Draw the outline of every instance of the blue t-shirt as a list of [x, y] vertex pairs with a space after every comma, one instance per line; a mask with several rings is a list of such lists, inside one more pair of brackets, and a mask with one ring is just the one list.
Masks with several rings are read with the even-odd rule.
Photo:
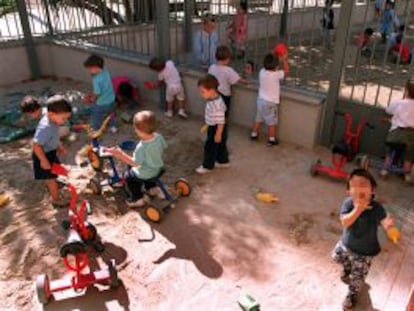
[[60, 142], [59, 133], [59, 126], [51, 121], [50, 120], [47, 115], [44, 115], [39, 122], [36, 129], [33, 141], [38, 144], [42, 146], [44, 152], [48, 152], [54, 150], [56, 150]]
[[114, 102], [115, 98], [115, 94], [113, 88], [109, 71], [105, 68], [103, 68], [100, 73], [97, 74], [92, 77], [93, 92], [97, 97], [95, 104], [99, 106], [109, 106]]
[[163, 160], [163, 156], [164, 150], [167, 146], [166, 142], [162, 135], [156, 133], [152, 140], [146, 141], [140, 141], [137, 146], [133, 154], [133, 159], [139, 166], [132, 169], [134, 173], [138, 178], [143, 179], [149, 179], [154, 177], [158, 175], [161, 169], [164, 165]]
[[[377, 230], [380, 223], [386, 216], [386, 212], [383, 206], [372, 199], [371, 204], [371, 208], [364, 211], [360, 215], [351, 226], [343, 229], [342, 240], [343, 244], [350, 250], [358, 255], [371, 256], [377, 255], [381, 250], [377, 234]], [[347, 214], [353, 210], [354, 206], [351, 197], [345, 199], [340, 211], [340, 216]]]

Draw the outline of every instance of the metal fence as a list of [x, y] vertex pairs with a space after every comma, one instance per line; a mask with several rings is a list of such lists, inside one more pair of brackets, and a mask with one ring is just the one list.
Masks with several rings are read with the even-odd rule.
[[[402, 96], [403, 83], [412, 73], [413, 66], [404, 62], [397, 52], [393, 60], [389, 42], [382, 43], [379, 28], [381, 17], [375, 17], [374, 1], [354, 0], [352, 14], [341, 17], [341, 2], [337, 1], [333, 4], [335, 30], [323, 33], [322, 22], [325, 0], [244, 0], [247, 4], [247, 33], [243, 57], [235, 57], [231, 64], [242, 73], [245, 62], [251, 61], [259, 68], [266, 53], [271, 52], [276, 43], [281, 41], [286, 42], [289, 48], [290, 73], [284, 84], [328, 93], [333, 76], [342, 75], [338, 92], [345, 99], [372, 105], [386, 106], [390, 100]], [[0, 0], [0, 42], [23, 39], [23, 32], [20, 19], [25, 17], [18, 8], [18, 3], [24, 3], [31, 32], [34, 37], [44, 36], [98, 46], [125, 54], [150, 56], [158, 54], [167, 55], [183, 66], [194, 66], [191, 50], [194, 33], [201, 27], [201, 18], [208, 11], [216, 16], [216, 29], [221, 44], [229, 44], [229, 26], [235, 18], [241, 0], [168, 0], [89, 0]], [[399, 0], [396, 4], [395, 13], [406, 27], [401, 33], [404, 42], [412, 47], [414, 38], [413, 1]], [[362, 51], [356, 44], [356, 38], [367, 28], [372, 28], [374, 32], [367, 47], [371, 52]], [[346, 51], [340, 66], [333, 66], [338, 44]], [[346, 31], [346, 43], [336, 41]], [[346, 18], [346, 23], [340, 23], [340, 18]], [[159, 5], [166, 6], [166, 11], [161, 9]]]

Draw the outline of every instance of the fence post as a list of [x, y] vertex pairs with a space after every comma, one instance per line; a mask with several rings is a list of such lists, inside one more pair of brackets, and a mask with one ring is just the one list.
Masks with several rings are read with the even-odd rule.
[[[169, 17], [169, 1], [161, 0], [156, 0], [155, 4], [156, 20], [157, 47], [157, 51], [158, 57], [168, 60], [170, 56], [170, 40]], [[163, 110], [166, 108], [165, 101], [165, 89], [164, 87], [160, 89], [160, 106]]]
[[24, 37], [24, 42], [27, 55], [31, 73], [31, 79], [40, 79], [40, 67], [36, 49], [35, 48], [33, 39], [28, 18], [28, 15], [26, 7], [25, 0], [17, 0], [16, 3], [20, 19]]
[[185, 51], [188, 52], [192, 51], [192, 41], [193, 37], [192, 32], [192, 25], [193, 19], [192, 19], [194, 11], [195, 5], [194, 1], [187, 0], [185, 1], [184, 2], [184, 15], [185, 13], [184, 20], [184, 29], [185, 47]]
[[42, 4], [45, 10], [47, 21], [48, 28], [49, 32], [49, 36], [53, 36], [54, 34], [53, 26], [52, 25], [50, 15], [49, 3], [48, 0], [42, 0]]
[[329, 88], [324, 114], [323, 125], [323, 130], [321, 139], [322, 145], [330, 145], [334, 132], [334, 122], [336, 105], [339, 95], [340, 87], [344, 64], [344, 60], [348, 41], [351, 25], [351, 19], [355, 0], [350, 1], [342, 1], [341, 6], [338, 27], [336, 33], [336, 38], [334, 50], [334, 59], [330, 69]]

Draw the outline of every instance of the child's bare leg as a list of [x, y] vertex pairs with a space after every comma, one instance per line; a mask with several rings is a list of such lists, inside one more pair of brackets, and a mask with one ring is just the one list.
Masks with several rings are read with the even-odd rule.
[[172, 117], [173, 115], [173, 101], [167, 101], [167, 112], [166, 110], [165, 114], [167, 117]]
[[188, 116], [186, 112], [185, 111], [185, 101], [183, 100], [177, 100], [179, 109], [178, 115], [183, 118], [188, 118]]
[[54, 201], [58, 200], [59, 198], [59, 189], [57, 181], [54, 179], [49, 179], [45, 181], [46, 185], [51, 196]]
[[261, 123], [262, 122], [254, 122], [252, 129], [251, 135], [251, 139], [256, 139], [258, 137], [260, 129]]

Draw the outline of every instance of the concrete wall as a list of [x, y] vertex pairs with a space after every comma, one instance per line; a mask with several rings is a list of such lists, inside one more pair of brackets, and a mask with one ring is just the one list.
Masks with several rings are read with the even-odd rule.
[[5, 85], [15, 83], [23, 80], [27, 80], [31, 78], [31, 75], [28, 62], [27, 54], [24, 46], [20, 44], [17, 44], [12, 46], [4, 47], [0, 50], [1, 59], [0, 62], [0, 85]]

